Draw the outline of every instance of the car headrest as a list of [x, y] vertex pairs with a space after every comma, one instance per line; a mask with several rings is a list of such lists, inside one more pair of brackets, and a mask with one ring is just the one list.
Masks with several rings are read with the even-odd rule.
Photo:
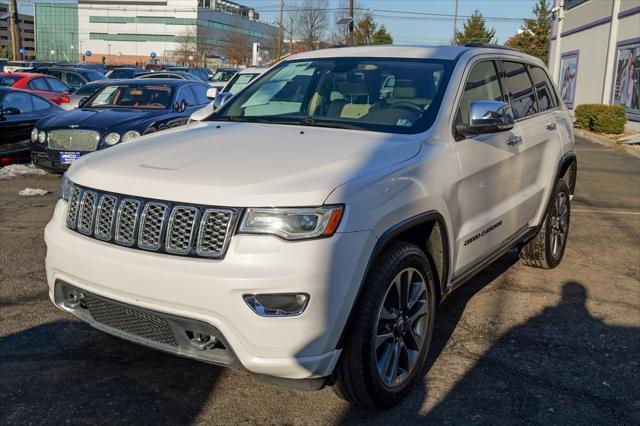
[[406, 98], [411, 99], [417, 97], [417, 89], [413, 84], [413, 80], [396, 80], [393, 91], [393, 98]]
[[348, 96], [368, 96], [369, 94], [366, 83], [364, 82], [337, 82], [338, 89], [343, 95]]

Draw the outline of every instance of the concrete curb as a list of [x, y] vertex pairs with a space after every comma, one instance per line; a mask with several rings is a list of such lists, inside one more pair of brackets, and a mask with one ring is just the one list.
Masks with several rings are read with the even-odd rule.
[[574, 133], [575, 135], [586, 139], [592, 142], [602, 145], [606, 147], [623, 153], [629, 155], [640, 158], [640, 150], [632, 146], [622, 143], [618, 143], [592, 132], [586, 131], [582, 129], [574, 128]]

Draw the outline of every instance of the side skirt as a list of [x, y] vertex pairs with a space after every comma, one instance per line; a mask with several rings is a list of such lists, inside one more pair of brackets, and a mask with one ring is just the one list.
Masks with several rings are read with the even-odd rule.
[[532, 238], [538, 230], [538, 227], [525, 227], [518, 231], [511, 237], [506, 240], [495, 250], [477, 261], [465, 270], [456, 276], [452, 278], [443, 295], [443, 300], [452, 292], [496, 260], [502, 256], [518, 243]]

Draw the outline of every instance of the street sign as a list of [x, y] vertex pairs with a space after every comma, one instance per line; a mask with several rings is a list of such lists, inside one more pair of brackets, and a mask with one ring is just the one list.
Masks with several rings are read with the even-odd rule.
[[158, 56], [157, 55], [156, 52], [151, 52], [150, 55], [151, 58], [154, 59]]
[[88, 49], [85, 53], [85, 56], [89, 57], [92, 56], [92, 52], [89, 50]]
[[23, 55], [25, 54], [25, 50], [24, 48], [20, 48], [19, 51], [20, 54]]
[[223, 55], [222, 55], [219, 57], [222, 62], [225, 62], [227, 59], [227, 57]]

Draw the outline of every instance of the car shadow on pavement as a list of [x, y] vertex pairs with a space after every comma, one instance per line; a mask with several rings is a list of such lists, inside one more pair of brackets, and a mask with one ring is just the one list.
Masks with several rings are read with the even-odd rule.
[[[493, 345], [434, 407], [427, 412], [420, 411], [429, 397], [427, 380], [422, 380], [419, 385], [400, 406], [381, 413], [367, 413], [355, 408], [348, 411], [342, 420], [343, 424], [357, 423], [378, 424], [403, 423], [466, 424], [470, 423], [497, 424], [531, 423], [576, 424], [634, 424], [640, 416], [640, 382], [639, 378], [640, 328], [610, 326], [590, 314], [586, 306], [588, 296], [586, 288], [580, 283], [570, 281], [563, 284], [561, 300], [558, 305], [546, 308], [542, 313], [511, 329], [499, 338]], [[446, 313], [435, 333], [430, 360], [437, 356], [449, 329], [453, 329], [459, 315]], [[480, 283], [469, 282], [471, 289], [464, 289], [458, 297], [463, 301], [484, 286]], [[457, 356], [472, 358], [474, 354], [465, 348], [465, 342], [457, 342], [455, 350]], [[445, 307], [456, 309], [452, 304]]]
[[0, 424], [33, 423], [58, 424], [68, 423], [79, 424], [122, 424], [126, 423], [145, 424], [184, 424], [192, 422], [206, 402], [222, 371], [205, 363], [197, 362], [152, 350], [100, 333], [84, 323], [76, 321], [57, 321], [38, 326], [0, 339]]

